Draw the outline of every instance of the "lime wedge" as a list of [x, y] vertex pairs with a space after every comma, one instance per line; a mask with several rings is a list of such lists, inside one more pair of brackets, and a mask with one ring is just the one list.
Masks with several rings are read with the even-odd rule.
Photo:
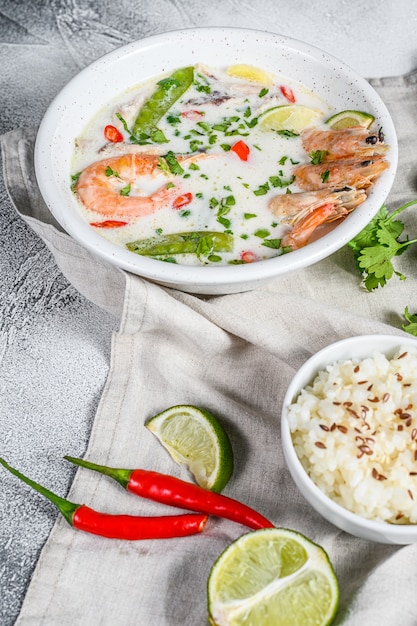
[[230, 479], [233, 469], [233, 453], [231, 444], [227, 434], [224, 429], [215, 417], [207, 411], [192, 405], [178, 405], [170, 408], [149, 419], [145, 425], [159, 440], [177, 463], [186, 465], [199, 485], [213, 491], [220, 492]]
[[297, 532], [279, 528], [271, 528], [245, 534], [229, 545], [213, 565], [209, 576], [207, 589], [209, 621], [215, 626], [325, 626], [333, 621], [339, 602], [339, 586], [335, 573], [326, 553], [322, 548]]
[[237, 64], [227, 67], [226, 73], [231, 76], [244, 79], [249, 81], [265, 85], [272, 85], [272, 76], [267, 72], [263, 70], [253, 66], [246, 64]]
[[301, 105], [283, 105], [269, 109], [259, 116], [259, 125], [266, 130], [281, 131], [291, 131], [297, 133], [314, 124], [314, 123], [320, 115], [320, 111]]
[[365, 112], [352, 110], [345, 110], [330, 117], [326, 122], [333, 130], [339, 130], [350, 127], [359, 126], [369, 128], [376, 118], [370, 114]]

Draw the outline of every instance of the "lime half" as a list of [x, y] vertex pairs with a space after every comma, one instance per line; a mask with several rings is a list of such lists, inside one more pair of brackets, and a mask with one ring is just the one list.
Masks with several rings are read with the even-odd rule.
[[339, 130], [350, 127], [359, 126], [369, 128], [376, 118], [370, 114], [365, 112], [353, 110], [345, 110], [330, 117], [326, 122], [333, 130]]
[[325, 626], [333, 621], [339, 602], [339, 586], [335, 573], [326, 553], [322, 548], [297, 532], [285, 529], [273, 528], [251, 532], [240, 537], [227, 548], [213, 565], [208, 580], [208, 600], [209, 622], [215, 626]]
[[220, 492], [230, 479], [233, 469], [233, 453], [231, 444], [227, 434], [217, 419], [207, 411], [192, 405], [178, 405], [170, 408], [149, 419], [145, 425], [160, 441], [177, 463], [186, 465], [199, 485], [213, 491]]
[[281, 131], [292, 131], [297, 133], [314, 124], [314, 123], [320, 115], [320, 111], [301, 105], [282, 105], [270, 109], [266, 111], [259, 116], [259, 125], [266, 130]]
[[237, 64], [228, 67], [226, 72], [230, 76], [239, 78], [244, 79], [248, 81], [258, 83], [264, 85], [272, 85], [272, 76], [267, 72], [263, 70], [253, 66], [246, 64]]

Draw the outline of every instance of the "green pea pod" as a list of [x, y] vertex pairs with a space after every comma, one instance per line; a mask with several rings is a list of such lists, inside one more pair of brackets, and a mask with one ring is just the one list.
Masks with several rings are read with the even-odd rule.
[[230, 252], [233, 248], [233, 237], [229, 234], [223, 232], [207, 231], [194, 231], [181, 233], [169, 234], [135, 241], [125, 244], [129, 250], [138, 254], [148, 256], [159, 256], [194, 253], [200, 256], [207, 256], [215, 252]]
[[140, 110], [134, 123], [132, 133], [137, 139], [144, 135], [149, 136], [160, 120], [191, 85], [194, 77], [194, 68], [191, 66], [176, 70], [172, 75], [159, 81], [157, 89], [144, 104]]

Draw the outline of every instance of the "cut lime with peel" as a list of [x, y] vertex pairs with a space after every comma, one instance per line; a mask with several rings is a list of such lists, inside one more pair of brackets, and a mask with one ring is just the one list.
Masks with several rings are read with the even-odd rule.
[[333, 621], [339, 602], [339, 586], [334, 570], [324, 549], [296, 531], [279, 528], [272, 528], [252, 532], [245, 534], [229, 545], [213, 565], [209, 576], [207, 589], [209, 621], [215, 626], [327, 626]]
[[253, 66], [248, 64], [237, 64], [227, 67], [226, 73], [230, 76], [240, 78], [246, 80], [250, 82], [258, 83], [264, 85], [272, 85], [272, 77], [269, 73], [262, 69]]
[[259, 116], [259, 125], [266, 130], [279, 131], [290, 131], [298, 133], [310, 126], [312, 126], [321, 114], [318, 110], [301, 105], [281, 105], [267, 110]]
[[365, 112], [353, 110], [345, 110], [334, 115], [326, 120], [326, 124], [334, 130], [340, 130], [346, 128], [357, 126], [361, 126], [368, 129], [375, 120], [374, 116]]
[[233, 471], [233, 453], [231, 444], [226, 432], [216, 417], [206, 410], [190, 405], [178, 405], [169, 408], [149, 419], [145, 425], [155, 435], [177, 463], [186, 465], [199, 486], [219, 493], [225, 486], [229, 480]]

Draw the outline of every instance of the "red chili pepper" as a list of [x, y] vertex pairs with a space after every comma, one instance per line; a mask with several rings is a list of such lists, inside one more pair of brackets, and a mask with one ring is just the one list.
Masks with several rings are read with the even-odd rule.
[[174, 209], [178, 209], [188, 204], [192, 201], [193, 197], [192, 192], [188, 192], [184, 194], [177, 197], [173, 202], [172, 206]]
[[105, 220], [101, 222], [94, 222], [90, 223], [90, 226], [98, 228], [114, 228], [124, 226], [128, 224], [128, 222], [116, 220]]
[[127, 469], [113, 468], [95, 464], [81, 459], [65, 456], [65, 459], [75, 464], [107, 475], [121, 484], [126, 490], [139, 496], [165, 504], [231, 520], [247, 526], [252, 529], [261, 529], [275, 526], [270, 521], [253, 509], [229, 497], [219, 494], [172, 476], [153, 471], [138, 469], [131, 470]]
[[70, 525], [80, 530], [103, 537], [130, 540], [169, 538], [191, 535], [202, 531], [208, 519], [208, 515], [188, 514], [154, 517], [145, 517], [126, 515], [114, 515], [98, 512], [86, 506], [73, 503], [57, 495], [24, 475], [9, 465], [4, 459], [0, 458], [0, 462], [6, 469], [47, 498], [55, 505]]
[[292, 89], [288, 86], [282, 85], [280, 88], [282, 95], [291, 103], [295, 103], [296, 99]]
[[231, 151], [235, 153], [241, 160], [246, 161], [247, 161], [250, 153], [250, 149], [244, 141], [240, 140], [231, 147]]
[[112, 125], [107, 125], [104, 129], [104, 135], [107, 140], [115, 143], [124, 141], [124, 138], [122, 134], [117, 128]]

